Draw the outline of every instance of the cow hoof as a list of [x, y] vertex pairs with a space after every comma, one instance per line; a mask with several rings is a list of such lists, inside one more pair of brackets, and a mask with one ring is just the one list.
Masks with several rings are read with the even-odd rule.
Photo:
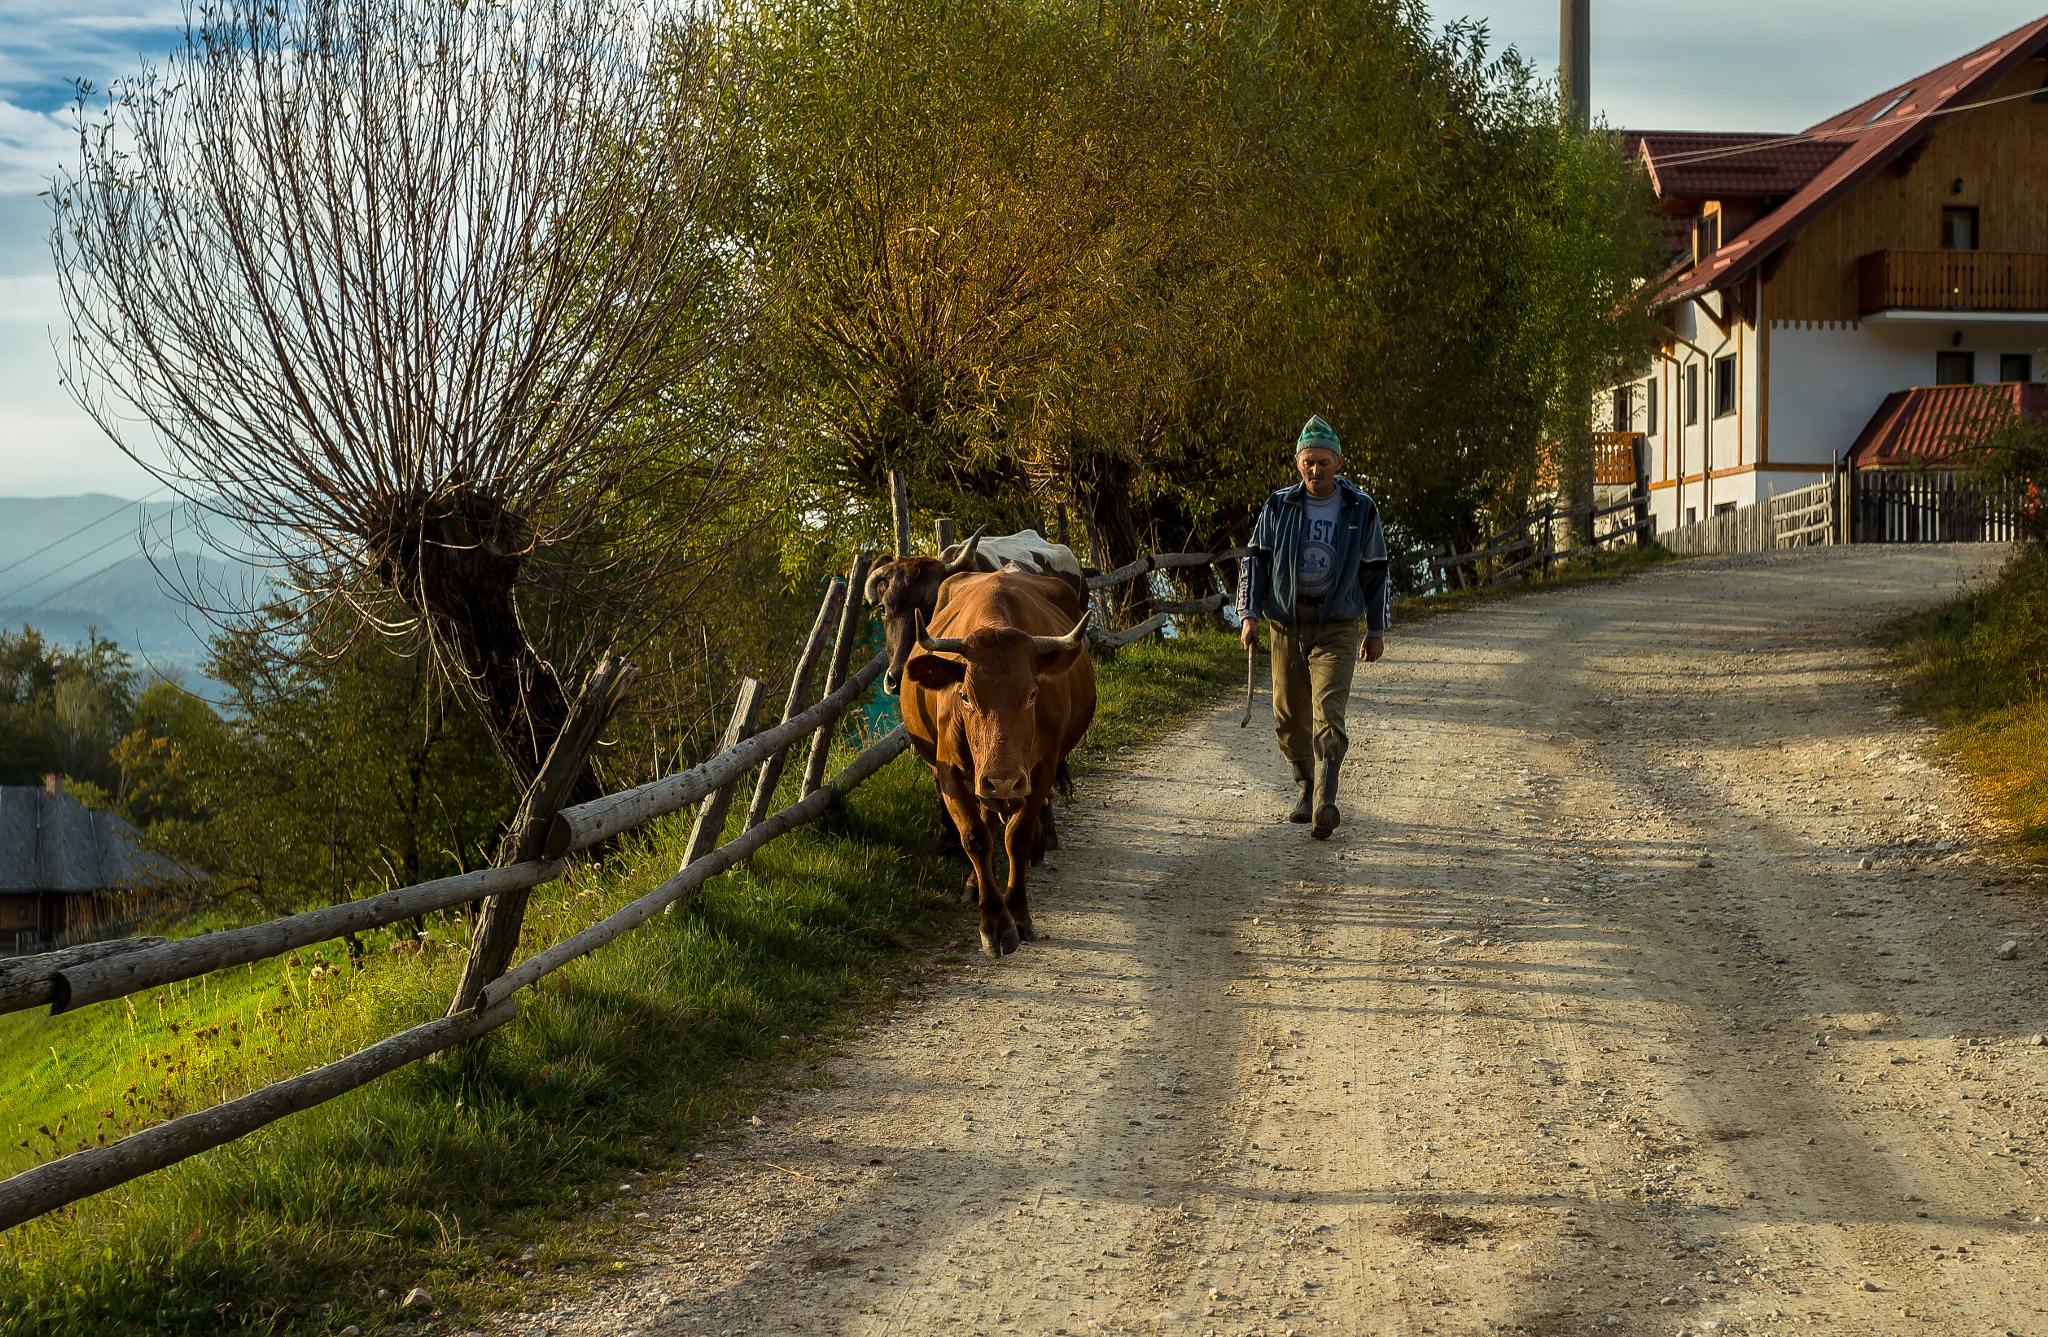
[[984, 931], [981, 935], [981, 944], [985, 955], [993, 960], [1000, 960], [1003, 953], [998, 947], [997, 940]]
[[1020, 922], [1016, 926], [1018, 934], [1022, 941], [1037, 941], [1039, 936], [1032, 925], [1028, 922]]
[[1004, 929], [1000, 939], [1001, 948], [1004, 955], [1012, 954], [1017, 950], [1020, 944], [1020, 935], [1018, 926], [1014, 923]]

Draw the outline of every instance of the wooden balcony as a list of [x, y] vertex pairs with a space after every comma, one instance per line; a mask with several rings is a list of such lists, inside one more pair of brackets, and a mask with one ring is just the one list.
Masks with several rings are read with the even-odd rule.
[[1646, 434], [1639, 432], [1608, 431], [1593, 433], [1594, 449], [1594, 481], [1596, 485], [1613, 486], [1633, 486], [1637, 480], [1637, 462]]
[[1859, 308], [1864, 315], [1890, 310], [1978, 312], [2048, 312], [2048, 253], [1945, 250], [1906, 251], [1890, 250], [1870, 253], [1859, 258]]

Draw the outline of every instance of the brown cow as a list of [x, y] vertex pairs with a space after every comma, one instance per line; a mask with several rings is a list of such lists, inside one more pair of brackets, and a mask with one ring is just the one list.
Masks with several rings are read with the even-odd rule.
[[1030, 530], [986, 540], [979, 529], [966, 542], [947, 547], [938, 557], [900, 556], [877, 566], [869, 577], [864, 592], [867, 600], [882, 610], [889, 663], [883, 679], [885, 692], [898, 696], [903, 669], [915, 645], [914, 624], [918, 614], [928, 626], [934, 617], [939, 587], [952, 575], [970, 572], [993, 572], [1006, 568], [1056, 576], [1072, 586], [1077, 600], [1085, 593], [1080, 567], [1069, 547], [1047, 541]]
[[[942, 585], [931, 634], [917, 625], [918, 652], [906, 663], [902, 713], [913, 746], [928, 763], [974, 869], [979, 896], [981, 944], [991, 959], [1015, 951], [1021, 939], [1035, 939], [1025, 884], [1027, 866], [1041, 857], [1040, 818], [1063, 771], [1065, 759], [1086, 732], [1095, 711], [1095, 676], [1083, 642], [1086, 620], [1069, 585], [1060, 579], [1008, 571], [955, 575]], [[992, 871], [989, 811], [1002, 818], [1009, 871], [1006, 893], [998, 895]]]

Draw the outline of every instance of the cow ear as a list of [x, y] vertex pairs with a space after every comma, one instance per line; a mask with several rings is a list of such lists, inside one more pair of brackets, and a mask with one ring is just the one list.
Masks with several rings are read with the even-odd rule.
[[1084, 655], [1088, 653], [1085, 646], [1077, 645], [1067, 650], [1048, 653], [1040, 653], [1035, 656], [1034, 673], [1035, 679], [1041, 682], [1064, 675]]
[[929, 654], [920, 654], [910, 659], [905, 667], [905, 674], [918, 684], [930, 690], [937, 690], [963, 680], [966, 666], [961, 662]]

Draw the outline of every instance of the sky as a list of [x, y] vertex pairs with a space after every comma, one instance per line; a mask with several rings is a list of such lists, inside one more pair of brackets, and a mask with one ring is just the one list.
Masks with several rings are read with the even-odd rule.
[[[1711, 6], [1662, 0], [1592, 0], [1591, 86], [1595, 117], [1617, 128], [1793, 130], [1805, 127], [2048, 12], [2048, 0], [1720, 0]], [[0, 0], [0, 320], [0, 496], [60, 496], [92, 491], [135, 499], [156, 485], [105, 438], [62, 389], [51, 339], [64, 322], [48, 257], [46, 201], [36, 197], [72, 149], [68, 112], [76, 79], [103, 85], [167, 51], [183, 25], [180, 6], [148, 0]], [[1425, 0], [1436, 23], [1469, 17], [1485, 21], [1495, 47], [1514, 46], [1546, 73], [1555, 69], [1559, 29], [1557, 0]]]

